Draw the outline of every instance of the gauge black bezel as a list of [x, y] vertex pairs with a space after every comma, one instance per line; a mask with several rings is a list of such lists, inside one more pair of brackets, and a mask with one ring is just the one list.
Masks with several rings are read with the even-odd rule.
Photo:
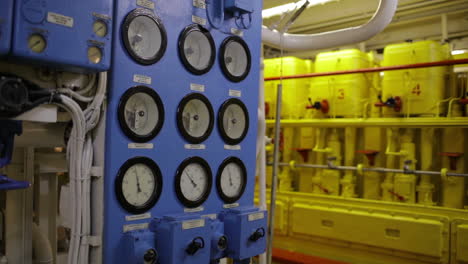
[[[216, 181], [217, 190], [218, 194], [223, 201], [227, 204], [231, 204], [234, 203], [239, 200], [242, 196], [244, 194], [247, 183], [247, 172], [246, 168], [244, 164], [239, 158], [233, 156], [224, 160], [221, 164], [218, 169]], [[234, 163], [240, 167], [242, 172], [242, 178], [243, 182], [240, 191], [236, 196], [232, 197], [227, 196], [223, 191], [221, 185], [221, 179], [222, 173], [226, 166], [231, 163]]]
[[[142, 65], [150, 65], [154, 64], [160, 60], [163, 56], [166, 50], [167, 46], [167, 33], [164, 26], [162, 22], [159, 18], [154, 15], [154, 13], [146, 9], [141, 8], [137, 8], [130, 12], [126, 17], [123, 23], [121, 31], [123, 43], [128, 54], [138, 63]], [[133, 50], [130, 44], [130, 40], [128, 38], [128, 33], [129, 27], [131, 23], [135, 18], [140, 16], [145, 16], [153, 20], [156, 25], [159, 29], [161, 34], [161, 46], [159, 50], [153, 57], [149, 59], [145, 59], [138, 56]]]
[[[137, 143], [142, 143], [147, 142], [153, 139], [158, 135], [162, 128], [164, 123], [165, 118], [165, 114], [164, 107], [163, 103], [157, 92], [150, 88], [146, 86], [136, 86], [130, 88], [121, 96], [118, 107], [118, 118], [120, 126], [123, 132], [128, 138]], [[134, 132], [127, 124], [125, 120], [125, 106], [130, 97], [138, 93], [143, 93], [149, 95], [154, 101], [159, 112], [159, 117], [158, 121], [154, 127], [151, 132], [145, 135], [140, 135]]]
[[[227, 100], [222, 104], [218, 113], [217, 122], [218, 120], [218, 129], [221, 136], [226, 143], [230, 145], [236, 145], [243, 141], [247, 134], [249, 129], [249, 113], [247, 108], [244, 103], [240, 100], [236, 98], [232, 98]], [[233, 138], [229, 137], [225, 130], [223, 123], [223, 117], [228, 107], [234, 104], [240, 106], [244, 113], [246, 123], [245, 128], [242, 134], [239, 138]]]
[[[221, 45], [219, 54], [220, 64], [222, 71], [227, 78], [233, 82], [240, 82], [244, 80], [249, 74], [251, 69], [251, 53], [249, 48], [246, 42], [241, 38], [237, 36], [232, 36], [227, 38], [226, 38]], [[247, 57], [247, 66], [245, 72], [240, 76], [235, 76], [231, 74], [227, 68], [224, 54], [225, 54], [226, 49], [227, 45], [231, 43], [232, 42], [238, 42], [245, 49]]]
[[[128, 160], [121, 166], [117, 174], [115, 181], [115, 191], [117, 199], [122, 208], [123, 208], [130, 213], [136, 214], [140, 214], [146, 212], [152, 208], [156, 204], [160, 197], [162, 192], [163, 184], [162, 174], [159, 167], [151, 158], [145, 157], [139, 156], [141, 157], [135, 157]], [[150, 168], [153, 174], [155, 183], [155, 188], [153, 192], [148, 200], [144, 205], [140, 206], [136, 206], [131, 204], [126, 200], [122, 190], [123, 186], [122, 185], [125, 174], [131, 167], [138, 164], [143, 164]]]
[[[175, 190], [177, 197], [182, 204], [188, 208], [195, 208], [201, 206], [208, 198], [211, 192], [213, 179], [212, 173], [211, 169], [209, 165], [203, 158], [197, 156], [191, 157], [186, 159], [181, 163], [177, 169], [174, 184], [175, 182]], [[184, 170], [187, 166], [194, 163], [196, 163], [203, 167], [206, 173], [207, 177], [207, 186], [202, 196], [198, 200], [194, 201], [187, 199], [183, 194], [181, 188], [181, 177]]]
[[[178, 48], [179, 56], [186, 69], [190, 72], [196, 75], [201, 75], [206, 73], [210, 71], [214, 64], [216, 55], [216, 50], [215, 43], [212, 36], [209, 31], [205, 28], [197, 24], [193, 24], [186, 27], [181, 33], [178, 42]], [[184, 44], [186, 39], [190, 33], [195, 32], [193, 31], [198, 31], [202, 33], [208, 40], [210, 44], [211, 52], [212, 50], [210, 57], [209, 62], [206, 68], [202, 69], [198, 69], [191, 65], [185, 55]]]
[[[214, 111], [212, 106], [208, 98], [203, 95], [199, 93], [191, 93], [184, 97], [179, 104], [177, 110], [176, 116], [178, 129], [183, 138], [190, 143], [195, 144], [199, 144], [206, 140], [211, 134], [214, 126]], [[209, 124], [207, 129], [203, 135], [199, 137], [194, 137], [189, 134], [185, 129], [183, 125], [183, 110], [189, 101], [197, 99], [203, 102], [207, 106], [209, 114]]]

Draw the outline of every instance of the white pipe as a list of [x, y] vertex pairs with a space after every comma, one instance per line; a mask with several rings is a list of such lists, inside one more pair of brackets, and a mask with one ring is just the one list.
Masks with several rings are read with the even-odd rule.
[[32, 228], [32, 239], [33, 245], [34, 259], [33, 263], [36, 264], [52, 264], [53, 260], [53, 255], [51, 246], [50, 242], [47, 238], [40, 230], [37, 224], [33, 223]]
[[314, 50], [346, 45], [361, 42], [369, 39], [384, 30], [390, 23], [396, 11], [398, 3], [398, 0], [380, 0], [379, 6], [376, 12], [369, 22], [363, 25], [339, 30], [315, 34], [289, 34], [285, 33], [281, 44], [281, 35], [283, 34], [276, 30], [271, 30], [264, 26], [262, 28], [262, 39], [265, 44], [278, 48], [281, 46], [286, 50], [297, 51], [310, 50]]

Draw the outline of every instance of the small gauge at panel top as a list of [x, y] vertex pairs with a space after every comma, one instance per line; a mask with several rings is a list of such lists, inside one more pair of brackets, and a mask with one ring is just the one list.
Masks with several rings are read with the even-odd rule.
[[105, 37], [107, 34], [108, 29], [107, 27], [107, 23], [101, 20], [96, 20], [93, 24], [93, 31], [96, 36], [101, 37]]
[[117, 198], [121, 206], [130, 213], [138, 214], [146, 212], [155, 205], [159, 198], [162, 190], [162, 176], [159, 168], [153, 160], [145, 157], [137, 157], [129, 160], [123, 164], [118, 173], [115, 183], [115, 190]]
[[219, 131], [224, 141], [228, 144], [232, 145], [239, 144], [245, 137], [248, 131], [249, 125], [249, 116], [248, 111], [245, 105], [239, 99], [233, 98], [224, 102], [221, 107], [218, 114], [218, 125]]
[[241, 38], [236, 36], [232, 36], [224, 40], [221, 46], [220, 53], [220, 62], [223, 72], [228, 79], [234, 82], [239, 82], [245, 79], [248, 75], [250, 71], [251, 63], [251, 56], [250, 51], [247, 45]]
[[88, 48], [88, 53], [87, 51], [88, 57], [88, 59], [91, 63], [96, 64], [100, 63], [102, 59], [103, 55], [101, 49], [97, 47], [93, 46], [92, 46]]
[[210, 193], [212, 185], [212, 172], [207, 162], [199, 157], [193, 157], [187, 159], [181, 163], [177, 171], [175, 179], [175, 188], [177, 196], [183, 205], [189, 208], [194, 208], [203, 204], [207, 199]]
[[125, 47], [132, 58], [139, 63], [145, 65], [155, 64], [163, 55], [166, 49], [167, 43], [167, 38], [165, 29], [162, 23], [151, 11], [144, 9], [136, 9], [129, 14], [128, 14], [123, 24], [122, 35]]
[[162, 101], [156, 92], [151, 88], [143, 86], [138, 86], [129, 89], [124, 93], [120, 100], [118, 108], [118, 119], [123, 132], [132, 140], [139, 143], [146, 142], [154, 138], [158, 134], [162, 127], [164, 122], [164, 109]]
[[178, 107], [177, 112], [177, 124], [180, 132], [187, 141], [194, 144], [199, 144], [208, 138], [212, 131], [214, 123], [214, 116], [213, 109], [208, 99], [203, 95], [196, 93], [192, 93], [183, 98]]
[[184, 29], [179, 38], [179, 55], [185, 67], [191, 72], [195, 74], [200, 75], [208, 72], [213, 66], [216, 54], [214, 41], [209, 31], [201, 26], [196, 24], [192, 24]]
[[242, 195], [245, 189], [247, 181], [247, 173], [246, 168], [242, 161], [238, 158], [234, 157], [230, 157], [223, 161], [219, 168], [216, 181], [218, 194], [225, 203], [233, 203], [237, 201]]
[[33, 34], [29, 37], [28, 41], [28, 45], [29, 49], [36, 53], [41, 53], [46, 49], [47, 45], [47, 43], [45, 39], [42, 35], [38, 34]]

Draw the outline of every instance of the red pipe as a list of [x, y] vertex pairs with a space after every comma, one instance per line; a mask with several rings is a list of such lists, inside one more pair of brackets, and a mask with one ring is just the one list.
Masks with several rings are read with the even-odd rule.
[[388, 71], [408, 69], [423, 68], [429, 67], [448, 66], [460, 64], [468, 64], [468, 59], [458, 59], [456, 60], [447, 60], [435, 62], [422, 63], [402, 65], [371, 68], [367, 68], [351, 70], [328, 72], [313, 73], [297, 75], [293, 75], [280, 77], [270, 77], [263, 79], [266, 81], [270, 81], [284, 79], [282, 80], [292, 79], [309, 78], [327, 76], [339, 75], [361, 73], [366, 73]]

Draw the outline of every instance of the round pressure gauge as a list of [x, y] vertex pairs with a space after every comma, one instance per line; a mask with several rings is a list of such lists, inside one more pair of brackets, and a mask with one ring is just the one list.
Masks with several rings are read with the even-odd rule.
[[120, 100], [118, 108], [118, 117], [120, 126], [127, 137], [134, 141], [139, 143], [146, 142], [154, 138], [158, 134], [162, 127], [164, 122], [164, 109], [163, 104], [159, 96], [153, 89], [143, 86], [138, 86], [128, 89], [123, 95]]
[[215, 58], [215, 44], [213, 39], [208, 30], [197, 24], [193, 24], [185, 28], [185, 29], [181, 34], [179, 38], [179, 55], [183, 63], [187, 69], [194, 74], [200, 75], [208, 72], [213, 66]]
[[88, 57], [88, 59], [91, 63], [96, 64], [100, 63], [102, 59], [103, 54], [102, 53], [101, 49], [97, 47], [93, 46], [92, 46], [88, 48], [88, 53], [87, 51]]
[[166, 49], [167, 43], [167, 38], [165, 29], [162, 23], [151, 11], [144, 9], [136, 9], [128, 14], [123, 24], [122, 33], [122, 37], [126, 48], [131, 57], [140, 64], [147, 65], [156, 63], [163, 55]]
[[101, 37], [105, 37], [107, 34], [108, 29], [107, 24], [107, 23], [101, 20], [96, 20], [93, 24], [93, 31], [96, 36]]
[[146, 212], [154, 206], [159, 199], [162, 189], [162, 176], [159, 168], [153, 160], [145, 157], [136, 157], [125, 162], [121, 167], [118, 173], [115, 183], [115, 190], [117, 198], [121, 206], [130, 213], [139, 214]]
[[245, 105], [239, 99], [233, 98], [224, 102], [221, 107], [218, 114], [218, 125], [219, 131], [222, 137], [225, 142], [231, 145], [235, 145], [240, 143], [245, 137], [248, 131], [249, 125], [249, 118], [248, 111]]
[[42, 35], [38, 34], [33, 34], [29, 37], [28, 42], [28, 46], [30, 50], [36, 53], [41, 53], [46, 49], [47, 45], [47, 43], [45, 39]]
[[223, 72], [228, 79], [234, 82], [239, 82], [245, 79], [249, 73], [251, 65], [251, 56], [250, 51], [247, 45], [241, 38], [236, 36], [232, 36], [224, 40], [221, 46], [220, 53], [220, 62]]
[[183, 98], [178, 107], [177, 112], [177, 124], [180, 132], [187, 141], [194, 144], [199, 144], [208, 138], [212, 131], [214, 123], [214, 115], [212, 107], [208, 99], [203, 95], [196, 93], [192, 93]]
[[206, 201], [210, 193], [212, 185], [212, 175], [210, 167], [206, 161], [199, 157], [193, 157], [187, 159], [181, 163], [177, 171], [175, 179], [175, 189], [178, 198], [183, 205], [189, 208], [194, 208], [199, 206]]
[[247, 173], [246, 168], [242, 161], [235, 157], [230, 157], [223, 161], [219, 168], [216, 181], [218, 194], [225, 203], [233, 203], [237, 201], [242, 195], [245, 189], [247, 180]]

